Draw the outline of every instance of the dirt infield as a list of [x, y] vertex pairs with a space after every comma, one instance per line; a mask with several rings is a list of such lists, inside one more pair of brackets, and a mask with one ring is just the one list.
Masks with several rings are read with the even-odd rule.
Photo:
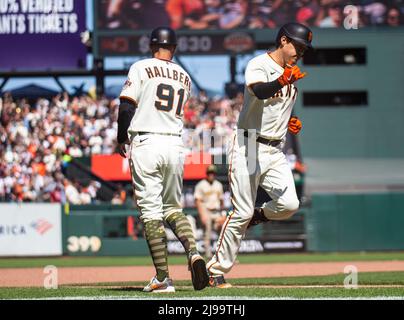
[[[260, 264], [237, 264], [227, 276], [227, 278], [260, 278], [304, 276], [317, 276], [344, 273], [344, 268], [348, 265], [352, 265], [356, 267], [359, 272], [403, 271], [404, 271], [404, 261], [349, 261], [345, 262], [327, 262], [305, 263], [282, 263]], [[74, 284], [89, 284], [109, 282], [148, 281], [154, 274], [154, 267], [135, 266], [133, 267], [62, 267], [57, 269], [58, 275], [59, 285]], [[40, 268], [18, 268], [14, 269], [0, 269], [0, 287], [39, 287], [43, 286], [45, 276], [44, 269]], [[174, 265], [169, 268], [171, 277], [175, 280], [189, 280], [191, 276], [186, 266]]]

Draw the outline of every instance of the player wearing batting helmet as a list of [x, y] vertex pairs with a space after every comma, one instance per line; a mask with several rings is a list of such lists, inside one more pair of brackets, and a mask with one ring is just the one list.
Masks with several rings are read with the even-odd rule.
[[176, 34], [174, 30], [168, 27], [158, 27], [151, 32], [150, 39], [150, 46], [156, 45], [175, 46], [177, 45], [177, 41]]
[[[223, 288], [231, 286], [224, 280], [224, 274], [230, 271], [234, 264], [243, 238], [247, 229], [251, 226], [270, 220], [281, 220], [290, 218], [299, 208], [299, 203], [291, 170], [282, 149], [288, 129], [295, 133], [300, 129], [298, 123], [291, 121], [291, 115], [298, 93], [296, 82], [306, 76], [296, 64], [308, 48], [311, 48], [312, 31], [305, 26], [297, 23], [288, 23], [281, 27], [276, 38], [277, 49], [258, 56], [249, 61], [245, 73], [245, 88], [243, 105], [229, 150], [229, 179], [232, 195], [233, 210], [228, 216], [223, 226], [214, 257], [207, 264], [211, 286]], [[254, 208], [258, 186], [262, 187], [272, 199], [260, 208]]]
[[307, 27], [301, 24], [297, 23], [290, 23], [283, 25], [278, 32], [276, 39], [276, 42], [278, 46], [281, 44], [281, 40], [283, 36], [285, 36], [289, 39], [295, 41], [304, 46], [307, 48], [312, 48], [312, 43], [311, 45], [312, 37], [312, 31]]
[[151, 32], [150, 41], [151, 58], [138, 61], [131, 66], [127, 80], [121, 92], [118, 122], [118, 141], [121, 156], [126, 157], [125, 143], [130, 145], [128, 154], [135, 196], [140, 212], [140, 218], [143, 222], [146, 238], [156, 271], [155, 275], [142, 291], [149, 292], [174, 292], [175, 288], [169, 275], [167, 257], [167, 238], [163, 221], [168, 224], [184, 247], [187, 257], [193, 285], [195, 290], [200, 290], [206, 287], [209, 281], [204, 260], [197, 250], [191, 225], [182, 210], [181, 201], [184, 162], [186, 154], [181, 136], [183, 127], [182, 116], [184, 106], [191, 94], [191, 78], [183, 68], [172, 61], [177, 42], [175, 33], [170, 27], [158, 27]]

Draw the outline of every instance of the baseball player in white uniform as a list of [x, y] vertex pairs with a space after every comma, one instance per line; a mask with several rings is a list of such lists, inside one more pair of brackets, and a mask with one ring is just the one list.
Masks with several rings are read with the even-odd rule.
[[[232, 195], [233, 210], [228, 216], [223, 226], [217, 245], [216, 252], [207, 265], [210, 276], [210, 286], [225, 288], [231, 285], [224, 280], [224, 274], [230, 271], [235, 261], [242, 240], [248, 227], [269, 220], [282, 220], [290, 217], [299, 209], [299, 202], [296, 193], [293, 176], [282, 149], [293, 107], [297, 97], [298, 90], [293, 83], [306, 75], [299, 70], [296, 63], [303, 55], [306, 48], [311, 47], [312, 31], [303, 25], [295, 23], [290, 23], [283, 26], [277, 34], [277, 50], [254, 57], [248, 64], [245, 73], [245, 80], [244, 103], [241, 111], [236, 129], [228, 150], [229, 168], [229, 179]], [[272, 200], [266, 203], [260, 208], [254, 209], [258, 186], [260, 186], [268, 193]]]
[[185, 152], [181, 135], [183, 127], [182, 117], [183, 107], [191, 93], [191, 78], [182, 67], [171, 61], [176, 47], [176, 34], [171, 28], [160, 27], [153, 30], [151, 34], [150, 47], [154, 58], [138, 61], [131, 66], [127, 80], [120, 95], [120, 104], [118, 120], [118, 141], [121, 155], [126, 157], [125, 143], [130, 144], [128, 153], [134, 189], [134, 193], [140, 212], [140, 217], [144, 225], [146, 237], [156, 271], [156, 275], [144, 289], [145, 292], [174, 292], [175, 288], [168, 272], [167, 253], [167, 239], [163, 222], [166, 222], [183, 245], [188, 257], [194, 290], [200, 290], [208, 285], [208, 278], [205, 261], [197, 251], [194, 235], [190, 223], [182, 211], [181, 198]]

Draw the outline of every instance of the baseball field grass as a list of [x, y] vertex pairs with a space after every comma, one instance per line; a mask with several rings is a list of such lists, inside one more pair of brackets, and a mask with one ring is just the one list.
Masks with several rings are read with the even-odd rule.
[[171, 299], [183, 298], [192, 299], [293, 299], [335, 298], [352, 299], [356, 298], [399, 299], [404, 299], [404, 272], [380, 272], [378, 273], [364, 273], [359, 275], [358, 289], [347, 289], [343, 287], [344, 275], [336, 275], [316, 277], [298, 277], [276, 278], [267, 279], [263, 278], [235, 279], [231, 281], [233, 287], [227, 289], [207, 288], [201, 291], [194, 291], [190, 281], [175, 281], [176, 292], [172, 294], [158, 294], [142, 293], [143, 283], [137, 282], [117, 283], [100, 283], [92, 285], [69, 285], [61, 286], [56, 289], [32, 288], [0, 288], [0, 299], [47, 299], [51, 298], [58, 299]]
[[[240, 299], [397, 299], [404, 300], [404, 270], [400, 271], [359, 272], [357, 277], [358, 281], [358, 287], [349, 289], [343, 286], [347, 275], [342, 272], [335, 274], [315, 276], [272, 277], [250, 278], [241, 278], [227, 279], [234, 286], [228, 289], [208, 288], [201, 291], [194, 291], [190, 280], [174, 280], [176, 290], [175, 294], [157, 294], [143, 293], [142, 289], [149, 279], [139, 282], [115, 282], [75, 283], [59, 285], [57, 289], [46, 289], [42, 287], [0, 287], [0, 299], [143, 299], [199, 299], [206, 300], [215, 299], [219, 300]], [[380, 262], [389, 263], [395, 261], [404, 261], [404, 252], [389, 252], [375, 253], [347, 253], [311, 254], [240, 255], [238, 259], [239, 264], [267, 264], [270, 269], [272, 264], [283, 263], [293, 264], [298, 270], [301, 263], [319, 262], [319, 263], [359, 261]], [[80, 267], [98, 267], [151, 266], [151, 259], [147, 257], [66, 257], [58, 258], [48, 257], [46, 258], [6, 258], [0, 259], [0, 278], [2, 273], [1, 269], [42, 268], [47, 265], [53, 265], [61, 268], [68, 267], [77, 267], [77, 272], [80, 272]], [[183, 256], [169, 256], [169, 265], [184, 265], [186, 261]], [[254, 269], [250, 272], [254, 277]]]

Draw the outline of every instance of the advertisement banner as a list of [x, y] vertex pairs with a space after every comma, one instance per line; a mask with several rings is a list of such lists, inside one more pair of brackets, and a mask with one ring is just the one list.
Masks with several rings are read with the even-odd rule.
[[43, 70], [44, 68], [64, 70], [82, 68], [86, 65], [87, 48], [81, 41], [80, 34], [86, 30], [86, 22], [85, 1], [77, 0], [40, 1], [36, 0], [10, 0], [8, 1], [0, 1], [0, 70], [12, 71]]
[[62, 238], [61, 209], [60, 204], [18, 204], [14, 203], [10, 204], [0, 204], [0, 256], [45, 256], [62, 255]]
[[[107, 181], [130, 181], [131, 179], [130, 169], [128, 159], [122, 157], [118, 154], [111, 155], [93, 155], [91, 158], [91, 170], [94, 174]], [[206, 177], [206, 169], [211, 163], [211, 155], [208, 153], [192, 153], [187, 155], [184, 168], [184, 180], [198, 179], [202, 179]]]

